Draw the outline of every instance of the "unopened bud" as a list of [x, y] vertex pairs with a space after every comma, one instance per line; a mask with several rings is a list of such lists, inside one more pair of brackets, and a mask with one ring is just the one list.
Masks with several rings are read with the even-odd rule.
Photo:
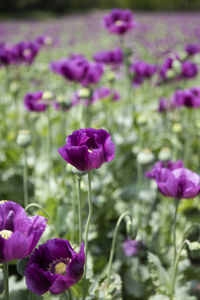
[[28, 147], [31, 143], [31, 136], [29, 130], [22, 130], [20, 131], [19, 132], [17, 138], [17, 143], [20, 147], [24, 147], [24, 148]]

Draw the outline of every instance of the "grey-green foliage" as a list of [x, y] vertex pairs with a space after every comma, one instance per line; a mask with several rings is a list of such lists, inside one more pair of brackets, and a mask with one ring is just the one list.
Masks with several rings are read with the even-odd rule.
[[168, 273], [163, 266], [158, 256], [154, 255], [153, 253], [149, 252], [148, 255], [148, 260], [150, 272], [150, 275], [153, 283], [158, 293], [164, 295], [168, 295], [170, 290], [170, 277]]

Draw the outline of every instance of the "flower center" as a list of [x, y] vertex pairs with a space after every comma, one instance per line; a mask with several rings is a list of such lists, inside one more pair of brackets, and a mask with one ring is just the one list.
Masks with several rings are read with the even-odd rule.
[[26, 51], [25, 49], [23, 53], [24, 55], [25, 56], [29, 56], [31, 54], [31, 50], [30, 49], [26, 49]]
[[2, 204], [8, 201], [9, 200], [2, 200], [1, 199], [0, 204]]
[[93, 149], [92, 150], [91, 148], [87, 150], [89, 151], [87, 152], [92, 153]]
[[115, 20], [115, 25], [119, 26], [123, 25], [124, 22], [121, 20], [117, 20], [116, 22]]
[[66, 270], [69, 262], [70, 262], [70, 259], [68, 258], [59, 258], [61, 259], [57, 259], [50, 264], [48, 270], [53, 273], [56, 274], [64, 275], [66, 274]]
[[61, 262], [60, 262], [56, 264], [55, 267], [55, 273], [58, 274], [64, 275], [66, 272], [67, 265], [65, 263]]
[[5, 239], [9, 239], [11, 236], [13, 232], [9, 230], [4, 230], [0, 231], [0, 236]]

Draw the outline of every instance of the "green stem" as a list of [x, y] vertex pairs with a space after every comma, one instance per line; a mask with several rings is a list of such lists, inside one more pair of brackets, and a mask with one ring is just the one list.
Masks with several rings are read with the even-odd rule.
[[3, 271], [4, 281], [4, 285], [5, 295], [4, 300], [9, 300], [9, 275], [8, 266], [8, 262], [4, 262], [6, 263], [3, 263]]
[[72, 294], [70, 289], [68, 289], [67, 293], [68, 291], [68, 298], [69, 300], [73, 300]]
[[28, 192], [27, 177], [27, 150], [25, 147], [24, 152], [24, 166], [23, 179], [23, 183], [24, 199], [24, 206], [25, 208], [28, 204]]
[[71, 231], [70, 238], [73, 245], [75, 241], [75, 237], [74, 224], [76, 224], [76, 200], [75, 202], [76, 197], [75, 193], [76, 187], [76, 182], [74, 176], [73, 177], [73, 187], [72, 202], [72, 212], [73, 224], [71, 228]]
[[84, 272], [83, 289], [83, 299], [85, 299], [85, 290], [86, 286], [87, 270], [87, 265], [88, 247], [88, 238], [89, 228], [91, 220], [92, 214], [92, 205], [91, 188], [91, 171], [89, 171], [88, 174], [88, 203], [89, 209], [88, 216], [86, 224], [85, 235], [85, 267]]
[[51, 167], [51, 124], [49, 108], [47, 108], [47, 124], [48, 122], [47, 127], [47, 147], [48, 163], [47, 180], [47, 196], [49, 199], [50, 191], [50, 183]]
[[177, 253], [176, 247], [177, 249], [176, 240], [176, 230], [177, 216], [179, 201], [178, 199], [175, 199], [175, 213], [173, 223], [173, 229], [172, 233], [173, 235], [173, 239], [174, 255], [174, 264], [176, 259]]
[[112, 265], [114, 254], [116, 243], [117, 236], [119, 227], [122, 221], [125, 216], [129, 216], [129, 217], [131, 221], [131, 214], [128, 212], [126, 212], [122, 214], [119, 218], [116, 225], [113, 237], [112, 244], [111, 248], [109, 261], [108, 268], [107, 282], [107, 286], [109, 286], [110, 282], [111, 271]]
[[81, 247], [82, 237], [82, 221], [81, 206], [81, 178], [82, 180], [81, 176], [78, 176], [78, 211], [79, 227], [79, 244]]
[[172, 283], [171, 287], [170, 300], [173, 300], [174, 298], [175, 286], [177, 273], [178, 265], [180, 258], [181, 253], [187, 243], [186, 239], [182, 244], [180, 249], [176, 257], [175, 264], [174, 262], [174, 267], [172, 277]]
[[55, 224], [53, 220], [46, 210], [40, 205], [36, 203], [32, 203], [30, 204], [25, 207], [25, 211], [26, 211], [31, 207], [36, 207], [42, 211], [47, 217], [48, 219], [51, 223], [53, 225], [56, 236], [60, 237], [59, 236], [59, 235], [56, 229], [56, 228]]
[[34, 296], [33, 291], [32, 293], [29, 289], [29, 300], [33, 300], [34, 298]]

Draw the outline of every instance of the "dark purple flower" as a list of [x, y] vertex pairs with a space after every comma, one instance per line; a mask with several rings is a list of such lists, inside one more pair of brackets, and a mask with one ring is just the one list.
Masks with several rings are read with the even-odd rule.
[[71, 81], [75, 81], [80, 82], [82, 79], [87, 70], [89, 65], [88, 61], [83, 57], [85, 56], [76, 55], [75, 57], [75, 55], [68, 59], [66, 59], [64, 58], [59, 61], [55, 62], [52, 62], [50, 65], [51, 70], [56, 73]]
[[53, 40], [51, 36], [47, 35], [40, 35], [42, 36], [38, 36], [35, 40], [36, 43], [41, 47], [45, 46], [49, 46], [53, 44]]
[[145, 247], [144, 243], [141, 241], [134, 240], [128, 239], [125, 241], [124, 241], [123, 245], [123, 249], [126, 256], [130, 257], [132, 256], [136, 256], [140, 254], [145, 251], [146, 248]]
[[39, 52], [40, 48], [38, 44], [35, 42], [31, 42], [23, 41], [13, 46], [13, 51], [15, 55], [15, 62], [18, 63], [23, 63], [32, 64], [36, 56]]
[[163, 161], [157, 161], [154, 165], [151, 171], [149, 171], [145, 173], [145, 177], [149, 178], [150, 179], [155, 179], [156, 177], [157, 170], [160, 170], [158, 169], [163, 168], [168, 169], [172, 171], [179, 168], [183, 168], [184, 166], [183, 161], [181, 160], [177, 160], [179, 161], [174, 162], [170, 160], [165, 162]]
[[133, 83], [136, 85], [138, 85], [142, 83], [145, 79], [149, 78], [154, 75], [157, 69], [157, 66], [152, 64], [150, 64], [144, 61], [138, 61], [134, 63], [130, 66], [130, 72], [133, 73]]
[[189, 56], [193, 56], [194, 55], [200, 53], [200, 46], [196, 44], [187, 44], [184, 49]]
[[159, 99], [158, 108], [158, 112], [163, 113], [161, 112], [166, 112], [168, 109], [168, 100], [163, 98], [161, 98]]
[[198, 68], [197, 64], [196, 64], [193, 62], [188, 61], [184, 61], [182, 64], [181, 69], [182, 67], [182, 71], [181, 73], [182, 77], [187, 78], [193, 78], [197, 76], [198, 72]]
[[103, 64], [94, 62], [89, 62], [89, 63], [80, 81], [81, 84], [85, 87], [86, 87], [92, 84], [98, 83], [102, 76], [104, 72]]
[[15, 56], [13, 51], [12, 46], [4, 45], [6, 44], [1, 44], [0, 47], [0, 66], [3, 65], [8, 65], [14, 62], [15, 60]]
[[42, 216], [37, 215], [33, 217], [28, 217], [26, 214], [24, 209], [18, 204], [14, 202], [10, 201], [1, 201], [0, 204], [0, 263], [23, 258], [29, 255], [33, 251], [46, 227], [47, 220]]
[[189, 198], [193, 198], [199, 194], [200, 190], [200, 176], [197, 174], [186, 168], [181, 167], [173, 170], [170, 170], [166, 168], [161, 168], [157, 169], [155, 176], [155, 179], [159, 189], [162, 194], [168, 197], [173, 197], [177, 199]]
[[113, 90], [110, 89], [104, 86], [103, 86], [94, 90], [92, 97], [92, 102], [96, 102], [95, 101], [100, 99], [109, 98], [113, 101], [118, 101], [120, 99], [120, 95], [117, 91]]
[[72, 133], [72, 135], [69, 135], [66, 140], [66, 145], [58, 149], [59, 154], [63, 157], [64, 160], [72, 165], [81, 171], [88, 171], [92, 169], [96, 169], [100, 167], [104, 162], [108, 162], [114, 159], [115, 151], [115, 146], [111, 139], [111, 135], [107, 131], [102, 129], [97, 129], [89, 128], [87, 129], [80, 129]]
[[133, 20], [133, 16], [131, 10], [113, 9], [112, 9], [110, 13], [103, 18], [103, 24], [106, 29], [110, 32], [114, 34], [122, 35], [134, 28], [136, 26], [136, 22]]
[[123, 52], [121, 48], [117, 47], [113, 50], [107, 51], [101, 51], [96, 53], [93, 58], [97, 62], [101, 62], [107, 64], [109, 64], [114, 67], [121, 65], [123, 61]]
[[27, 265], [25, 271], [26, 282], [28, 289], [36, 294], [41, 295], [49, 291], [53, 294], [59, 294], [63, 292], [69, 288], [80, 280], [83, 274], [85, 261], [84, 244], [82, 243], [80, 250], [78, 254], [74, 251], [70, 244], [67, 240], [55, 238], [47, 241], [46, 243], [39, 246], [30, 257]]
[[24, 102], [25, 108], [29, 111], [34, 111], [41, 112], [46, 110], [48, 105], [42, 99], [43, 93], [42, 91], [38, 91], [40, 92], [28, 93], [26, 94], [24, 98]]
[[177, 107], [185, 106], [191, 108], [195, 108], [200, 107], [200, 101], [199, 88], [190, 88], [192, 89], [181, 90], [177, 90], [174, 94], [173, 100], [173, 104]]
[[[181, 71], [180, 69], [179, 71], [180, 65], [179, 67], [180, 61], [180, 59], [178, 54], [174, 53], [173, 55], [165, 59], [165, 60], [162, 65], [161, 65], [159, 74], [162, 80], [168, 80], [168, 76], [169, 70], [175, 71], [174, 72], [174, 77], [180, 73]], [[178, 64], [178, 69], [177, 71], [176, 69], [176, 64]]]

